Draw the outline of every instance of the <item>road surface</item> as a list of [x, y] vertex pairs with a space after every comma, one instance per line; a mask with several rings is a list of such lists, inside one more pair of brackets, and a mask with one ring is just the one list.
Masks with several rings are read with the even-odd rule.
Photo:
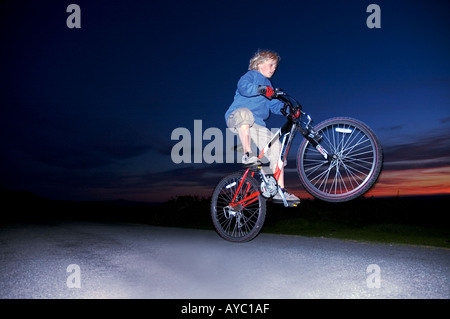
[[450, 298], [450, 250], [415, 246], [375, 244], [320, 238], [262, 234], [252, 241], [244, 244], [234, 244], [223, 240], [214, 231], [170, 228], [131, 224], [75, 222], [55, 222], [44, 224], [13, 224], [0, 226], [0, 298], [155, 298], [170, 299], [175, 298], [204, 299], [229, 298], [233, 299], [288, 298]]

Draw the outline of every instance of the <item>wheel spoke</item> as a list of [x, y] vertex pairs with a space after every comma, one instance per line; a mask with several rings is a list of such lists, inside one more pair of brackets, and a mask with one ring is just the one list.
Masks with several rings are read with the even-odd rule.
[[233, 174], [228, 177], [223, 179], [221, 183], [217, 186], [212, 199], [212, 212], [213, 222], [219, 234], [225, 239], [235, 241], [244, 241], [252, 239], [260, 231], [258, 225], [264, 220], [265, 214], [265, 203], [260, 196], [252, 196], [252, 199], [247, 200], [251, 195], [259, 191], [258, 185], [254, 179], [247, 177], [239, 190], [242, 174]]
[[313, 195], [318, 196], [326, 200], [337, 201], [341, 199], [348, 198], [353, 194], [357, 194], [368, 189], [367, 185], [371, 186], [379, 173], [379, 154], [376, 150], [377, 146], [377, 142], [372, 138], [372, 134], [367, 134], [367, 128], [359, 122], [349, 119], [337, 119], [326, 122], [321, 127], [320, 123], [316, 129], [322, 137], [321, 145], [328, 151], [331, 161], [324, 160], [323, 156], [307, 141], [304, 144], [303, 150], [299, 154], [299, 172], [306, 187]]

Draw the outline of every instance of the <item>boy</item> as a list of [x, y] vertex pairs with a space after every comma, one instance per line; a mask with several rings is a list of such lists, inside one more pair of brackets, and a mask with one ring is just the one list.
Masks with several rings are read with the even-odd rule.
[[[277, 53], [269, 50], [258, 50], [250, 60], [249, 71], [240, 78], [233, 102], [225, 114], [227, 125], [234, 133], [238, 133], [244, 150], [244, 155], [241, 162], [245, 165], [257, 164], [258, 158], [251, 151], [251, 139], [261, 149], [269, 142], [273, 135], [266, 127], [265, 121], [271, 113], [282, 115], [280, 111], [283, 106], [283, 102], [275, 99], [271, 100], [274, 92], [270, 79], [276, 71], [280, 58]], [[281, 144], [277, 140], [271, 147], [269, 151], [266, 155], [270, 163], [270, 167], [274, 172], [281, 150]], [[282, 170], [278, 182], [279, 186], [283, 189], [285, 197], [287, 201], [296, 203], [300, 202], [299, 198], [287, 192], [284, 186], [284, 170]], [[281, 197], [278, 193], [272, 200], [277, 203], [282, 203]]]

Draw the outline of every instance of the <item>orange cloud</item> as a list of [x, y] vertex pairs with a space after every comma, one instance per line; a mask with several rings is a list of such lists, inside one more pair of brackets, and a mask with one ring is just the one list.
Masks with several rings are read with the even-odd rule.
[[395, 196], [422, 195], [445, 194], [450, 194], [450, 166], [445, 166], [447, 167], [413, 169], [390, 171], [383, 171], [377, 183], [365, 196], [373, 196], [377, 197], [382, 196]]

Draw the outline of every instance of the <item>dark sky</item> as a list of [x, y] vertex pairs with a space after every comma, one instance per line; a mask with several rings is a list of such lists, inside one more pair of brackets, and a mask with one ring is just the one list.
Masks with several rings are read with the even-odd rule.
[[[176, 195], [200, 194], [207, 196], [221, 177], [237, 168], [229, 164], [186, 163], [176, 164], [171, 160], [171, 150], [178, 141], [170, 139], [172, 132], [181, 126], [194, 133], [194, 120], [201, 120], [203, 131], [209, 128], [225, 129], [224, 113], [232, 101], [238, 78], [247, 71], [248, 61], [257, 49], [268, 48], [279, 52], [282, 60], [272, 82], [297, 98], [316, 123], [333, 116], [350, 116], [366, 122], [378, 134], [385, 151], [385, 163], [382, 175], [372, 194], [388, 196], [418, 194], [450, 193], [450, 23], [448, 17], [450, 2], [444, 0], [422, 1], [333, 1], [329, 0], [307, 1], [121, 1], [107, 0], [35, 1], [7, 0], [0, 3], [1, 74], [0, 123], [1, 152], [0, 165], [0, 187], [26, 190], [51, 199], [104, 200], [123, 198], [131, 200], [160, 201]], [[81, 7], [81, 29], [68, 29], [66, 7], [73, 2]], [[381, 29], [369, 29], [366, 24], [368, 4], [375, 3], [381, 7]], [[289, 189], [304, 195], [295, 171], [295, 145], [286, 174]], [[271, 116], [268, 127], [277, 127], [283, 123], [282, 116]], [[202, 141], [204, 147], [211, 141]]]

